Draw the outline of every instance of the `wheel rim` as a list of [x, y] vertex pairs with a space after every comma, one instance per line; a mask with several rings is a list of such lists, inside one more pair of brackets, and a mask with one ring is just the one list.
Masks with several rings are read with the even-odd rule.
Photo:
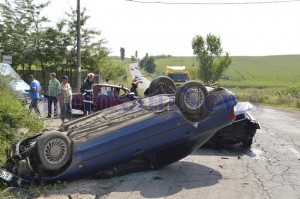
[[196, 110], [200, 108], [204, 102], [204, 93], [201, 88], [197, 88], [193, 87], [188, 89], [184, 96], [184, 102], [186, 106], [190, 109]]
[[59, 138], [54, 138], [56, 139], [51, 139], [46, 145], [44, 151], [44, 156], [46, 160], [49, 164], [57, 164], [62, 162], [65, 158], [67, 154], [67, 145], [65, 141]]

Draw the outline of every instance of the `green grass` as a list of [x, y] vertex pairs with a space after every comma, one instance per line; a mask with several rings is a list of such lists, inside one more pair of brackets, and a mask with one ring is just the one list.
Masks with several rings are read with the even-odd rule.
[[[232, 56], [232, 63], [229, 68], [224, 74], [224, 78], [217, 83], [221, 84], [225, 86], [234, 87], [252, 88], [279, 87], [300, 87], [300, 55], [284, 55], [280, 56]], [[166, 66], [171, 65], [184, 65], [188, 67], [195, 66], [195, 68], [198, 64], [197, 58], [193, 57], [170, 57], [163, 59], [155, 59], [155, 63], [157, 66], [155, 72], [156, 73], [160, 74], [164, 72]]]
[[300, 55], [285, 55], [283, 56], [273, 56], [251, 57], [233, 57], [232, 62], [229, 68], [224, 75], [224, 79], [217, 82], [225, 86], [231, 87], [256, 88], [275, 88], [296, 87], [300, 87]]

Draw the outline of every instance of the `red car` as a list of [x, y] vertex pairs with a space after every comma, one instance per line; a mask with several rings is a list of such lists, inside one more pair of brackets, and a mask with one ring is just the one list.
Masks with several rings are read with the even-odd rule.
[[[92, 95], [92, 102], [91, 100], [92, 105], [92, 109], [93, 111], [97, 111], [111, 107], [126, 102], [130, 101], [130, 90], [122, 85], [100, 84], [96, 84], [93, 86]], [[84, 95], [81, 93], [73, 93], [72, 100], [72, 109], [75, 109], [84, 111]]]

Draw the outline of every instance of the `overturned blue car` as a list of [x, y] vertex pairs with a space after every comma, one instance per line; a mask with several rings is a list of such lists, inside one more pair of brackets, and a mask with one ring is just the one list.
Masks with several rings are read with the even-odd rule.
[[25, 183], [49, 183], [59, 181], [65, 181], [95, 176], [130, 161], [139, 160], [153, 169], [157, 169], [175, 162], [187, 156], [200, 147], [220, 129], [231, 124], [235, 120], [234, 107], [237, 102], [234, 94], [224, 88], [205, 86], [198, 82], [194, 81], [187, 82], [177, 89], [174, 83], [169, 77], [158, 77], [151, 82], [149, 89], [149, 97], [127, 102], [71, 121], [61, 128], [55, 131], [46, 131], [27, 138], [12, 146], [10, 150], [5, 168], [0, 169], [0, 181], [20, 184]]

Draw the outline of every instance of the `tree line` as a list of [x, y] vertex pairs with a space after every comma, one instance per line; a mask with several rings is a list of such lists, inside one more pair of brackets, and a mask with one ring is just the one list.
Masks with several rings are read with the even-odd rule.
[[[17, 0], [5, 0], [4, 3], [0, 3], [0, 48], [5, 51], [1, 54], [12, 55], [13, 60], [12, 67], [16, 69], [19, 66], [26, 68], [30, 71], [33, 65], [41, 69], [45, 75], [46, 69], [53, 70], [71, 71], [76, 70], [77, 40], [77, 12], [72, 8], [66, 13], [64, 19], [57, 21], [54, 26], [47, 17], [43, 15], [43, 10], [49, 5], [50, 1], [38, 4], [34, 3], [34, 0], [25, 0], [21, 1]], [[105, 47], [106, 41], [101, 36], [101, 32], [90, 28], [86, 28], [86, 24], [90, 16], [86, 15], [85, 7], [80, 13], [81, 17], [80, 23], [81, 33], [81, 57], [82, 69], [95, 72], [107, 69], [101, 69], [101, 67], [106, 67], [110, 64], [108, 59], [109, 49]]]
[[[232, 61], [231, 57], [230, 57], [228, 52], [224, 52], [221, 45], [221, 41], [220, 37], [210, 33], [205, 37], [200, 35], [196, 35], [192, 40], [192, 45], [193, 53], [196, 57], [199, 65], [195, 66], [189, 67], [189, 75], [191, 80], [200, 80], [207, 84], [213, 84], [219, 80], [224, 74], [224, 73], [228, 68]], [[171, 55], [151, 56], [147, 53], [144, 58], [139, 61], [139, 66], [143, 69], [149, 73], [154, 73], [156, 68], [155, 59], [159, 59], [171, 57]]]

